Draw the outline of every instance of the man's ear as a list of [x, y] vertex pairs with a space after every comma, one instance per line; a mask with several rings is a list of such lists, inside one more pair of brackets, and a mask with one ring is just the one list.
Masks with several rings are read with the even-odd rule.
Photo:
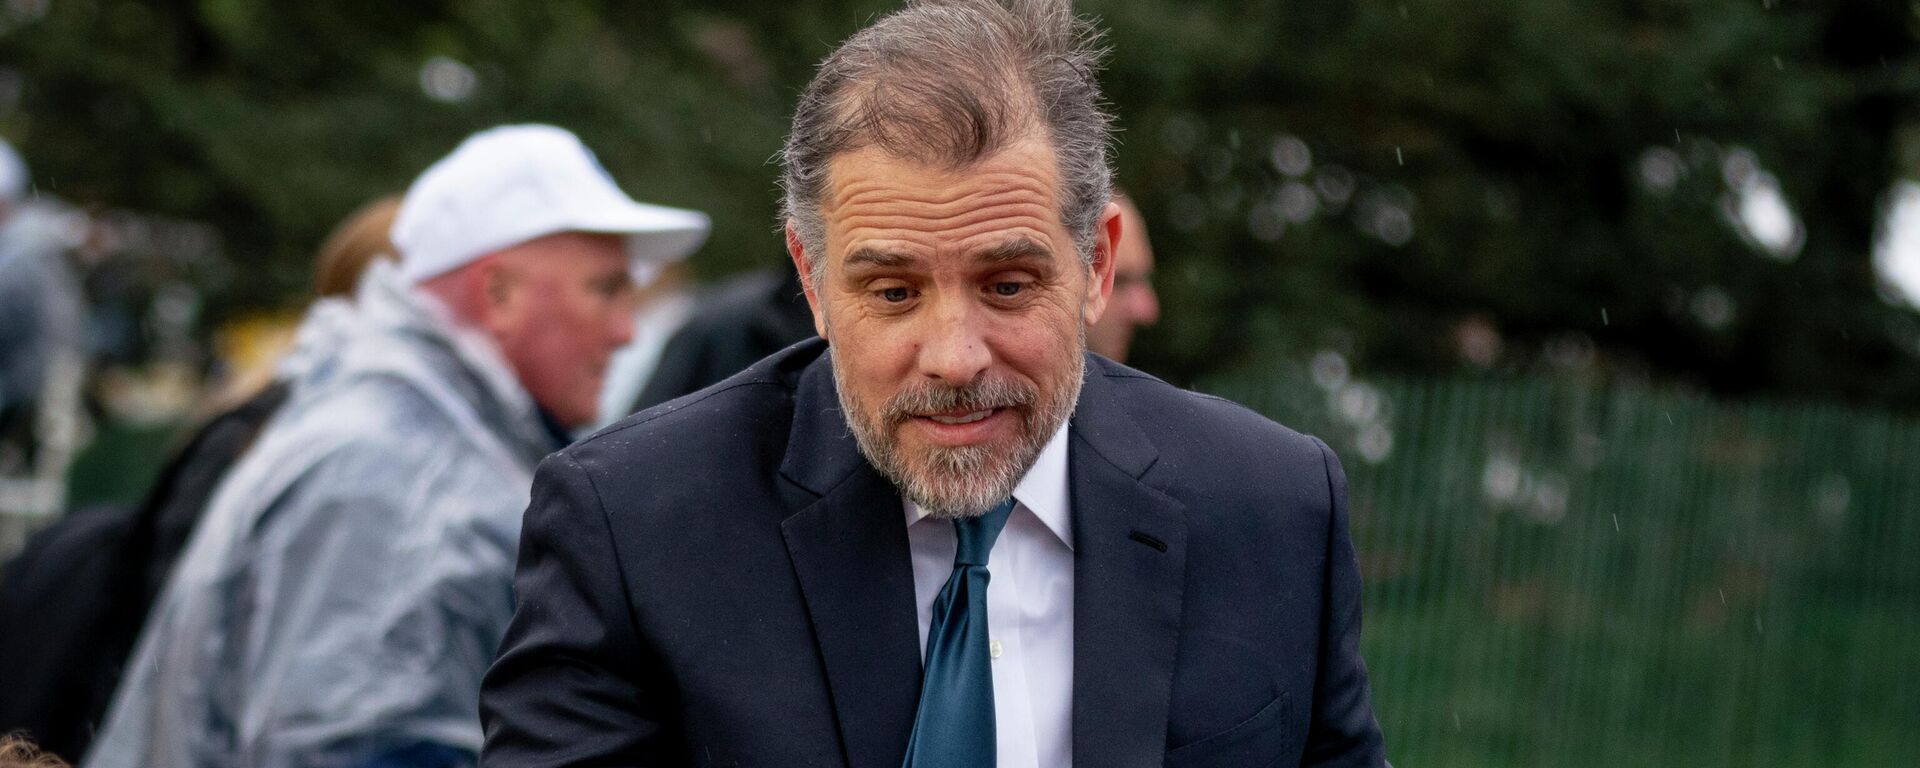
[[483, 326], [494, 331], [505, 330], [517, 324], [517, 317], [521, 310], [518, 291], [520, 276], [502, 255], [494, 254], [483, 258], [472, 266], [473, 272], [469, 289], [473, 307], [481, 313], [480, 318]]
[[789, 218], [784, 228], [786, 245], [814, 319], [816, 333], [822, 338], [827, 338], [827, 327], [822, 303], [813, 278], [812, 263], [798, 235], [795, 222]]
[[1089, 265], [1089, 280], [1083, 312], [1083, 322], [1089, 326], [1095, 324], [1104, 312], [1112, 292], [1115, 274], [1115, 254], [1117, 245], [1124, 234], [1122, 218], [1119, 205], [1110, 201], [1105, 207], [1095, 228], [1094, 239]]

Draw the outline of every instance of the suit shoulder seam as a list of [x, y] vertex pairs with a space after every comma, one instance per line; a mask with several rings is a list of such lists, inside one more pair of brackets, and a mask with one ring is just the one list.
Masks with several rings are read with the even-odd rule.
[[[777, 386], [779, 382], [755, 379], [731, 384], [711, 391], [678, 407], [652, 414], [646, 417], [608, 428], [581, 441], [575, 447], [639, 427], [668, 416], [717, 396], [737, 389], [754, 386]], [[573, 451], [571, 447], [562, 452], [567, 453]]]

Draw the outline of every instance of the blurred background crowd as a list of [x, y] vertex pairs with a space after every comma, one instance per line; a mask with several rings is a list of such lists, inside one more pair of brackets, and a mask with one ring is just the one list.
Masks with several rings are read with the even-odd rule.
[[[1114, 49], [1103, 83], [1121, 129], [1117, 175], [1152, 242], [1116, 286], [1115, 325], [1093, 336], [1097, 349], [1177, 384], [1225, 395], [1332, 443], [1349, 464], [1377, 708], [1395, 761], [1413, 765], [1889, 765], [1920, 751], [1920, 579], [1920, 6], [1910, 0], [1407, 0], [1403, 2], [1084, 0]], [[310, 299], [349, 290], [358, 265], [382, 253], [395, 194], [472, 131], [534, 120], [573, 130], [634, 198], [707, 213], [712, 233], [693, 255], [642, 275], [635, 337], [602, 390], [599, 423], [709, 383], [812, 331], [777, 230], [774, 154], [813, 63], [888, 1], [812, 0], [756, 4], [472, 1], [269, 4], [209, 0], [0, 0], [0, 136], [18, 152], [0, 159], [0, 556], [30, 553], [29, 534], [84, 510], [154, 510], [161, 470], [221, 436], [207, 424], [256, 406]], [[34, 633], [32, 617], [8, 616], [5, 634]]]

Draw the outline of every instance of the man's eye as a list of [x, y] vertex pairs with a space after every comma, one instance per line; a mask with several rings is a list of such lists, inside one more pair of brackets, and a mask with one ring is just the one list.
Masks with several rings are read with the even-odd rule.
[[906, 301], [910, 298], [910, 290], [904, 287], [892, 287], [880, 290], [879, 294], [882, 299], [890, 303], [898, 303]]
[[1001, 297], [1012, 297], [1017, 295], [1026, 287], [1025, 284], [1018, 282], [999, 282], [992, 285], [992, 291], [997, 295]]

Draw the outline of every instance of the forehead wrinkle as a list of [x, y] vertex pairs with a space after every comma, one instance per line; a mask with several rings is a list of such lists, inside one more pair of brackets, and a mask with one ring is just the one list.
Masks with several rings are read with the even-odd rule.
[[1046, 230], [1047, 220], [1040, 216], [1021, 216], [1012, 222], [1002, 218], [991, 218], [972, 223], [962, 228], [931, 232], [911, 230], [904, 231], [896, 227], [869, 226], [865, 224], [847, 226], [845, 238], [849, 244], [873, 243], [875, 245], [859, 245], [855, 250], [873, 249], [878, 251], [898, 253], [920, 250], [937, 253], [956, 252], [970, 255], [983, 246], [977, 241], [986, 236], [997, 236], [984, 247], [996, 247], [1011, 239], [1026, 239], [1045, 248], [1053, 243]]
[[982, 183], [966, 183], [929, 189], [879, 180], [849, 185], [838, 194], [831, 214], [843, 214], [850, 208], [882, 207], [898, 213], [902, 208], [918, 217], [932, 219], [949, 219], [1000, 206], [1021, 204], [1044, 205], [1052, 201], [1051, 193], [1042, 185], [1023, 178], [1012, 178], [1008, 184]]
[[1051, 211], [1042, 206], [1032, 205], [1003, 205], [989, 208], [975, 209], [945, 217], [935, 217], [907, 212], [889, 210], [866, 213], [850, 212], [840, 220], [843, 229], [850, 234], [857, 230], [903, 230], [930, 234], [941, 233], [950, 236], [973, 232], [984, 226], [988, 228], [1006, 228], [1010, 226], [1029, 226], [1040, 228], [1051, 219]]

